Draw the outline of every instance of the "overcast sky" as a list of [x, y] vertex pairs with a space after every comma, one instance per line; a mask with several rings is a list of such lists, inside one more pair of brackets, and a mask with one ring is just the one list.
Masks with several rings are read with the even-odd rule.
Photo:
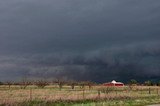
[[160, 0], [1, 0], [0, 3], [0, 80], [20, 80], [25, 76], [29, 78], [47, 78], [51, 79], [58, 78], [77, 80], [89, 80], [99, 82], [109, 81], [113, 79], [121, 81], [126, 81], [130, 79], [144, 80], [149, 79], [157, 80], [160, 75]]

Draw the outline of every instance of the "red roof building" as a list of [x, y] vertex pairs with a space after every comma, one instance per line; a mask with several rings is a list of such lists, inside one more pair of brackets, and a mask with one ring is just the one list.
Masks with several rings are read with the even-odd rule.
[[112, 82], [105, 83], [102, 85], [107, 86], [124, 86], [124, 83], [120, 82], [116, 82], [114, 79]]

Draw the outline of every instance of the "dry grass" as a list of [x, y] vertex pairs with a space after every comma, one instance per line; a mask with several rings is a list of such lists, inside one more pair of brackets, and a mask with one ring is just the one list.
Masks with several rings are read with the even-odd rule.
[[76, 90], [71, 90], [71, 87], [69, 86], [64, 86], [62, 90], [60, 91], [57, 86], [48, 86], [43, 89], [38, 88], [35, 86], [29, 86], [25, 89], [20, 89], [20, 87], [18, 86], [11, 86], [10, 90], [7, 86], [0, 86], [0, 104], [13, 104], [18, 102], [22, 102], [32, 100], [52, 101], [63, 100], [72, 100], [72, 101], [88, 99], [106, 99], [125, 98], [140, 98], [154, 96], [158, 96], [160, 93], [160, 88], [158, 87], [139, 86], [129, 87], [125, 87], [115, 88], [109, 91], [108, 93], [104, 92], [100, 92], [100, 94], [98, 93], [100, 89], [106, 89], [105, 87], [99, 86], [94, 86], [90, 91], [87, 86], [86, 88], [85, 86], [85, 90], [80, 89], [78, 86], [74, 89]]

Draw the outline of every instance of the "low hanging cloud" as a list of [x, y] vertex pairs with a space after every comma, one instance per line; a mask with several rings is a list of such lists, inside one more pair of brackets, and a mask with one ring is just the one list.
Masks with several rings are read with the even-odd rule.
[[99, 82], [103, 82], [114, 79], [121, 80], [125, 81], [133, 78], [136, 79], [142, 79], [140, 80], [150, 79], [159, 77], [160, 71], [160, 64], [159, 66], [160, 60], [160, 49], [159, 47], [160, 43], [149, 43], [148, 45], [144, 44], [133, 45], [129, 45], [122, 47], [118, 47], [118, 46], [110, 48], [104, 49], [106, 48], [96, 51], [89, 52], [83, 55], [79, 54], [75, 55], [71, 54], [48, 54], [30, 55], [22, 57], [1, 57], [0, 62], [1, 74], [1, 78], [4, 79], [19, 79], [19, 80], [25, 77], [33, 79], [39, 78], [40, 79], [46, 78], [50, 79], [63, 78], [69, 80], [89, 80]]
[[31, 79], [36, 79], [49, 78], [47, 79], [63, 78], [69, 80], [89, 80], [99, 82], [105, 82], [113, 79], [127, 82], [131, 78], [143, 81], [147, 79], [159, 80], [160, 68], [160, 28], [160, 13], [159, 15], [160, 7], [160, 1], [142, 0], [136, 0], [132, 1], [120, 0], [109, 1], [103, 0], [99, 1], [95, 0], [56, 0], [52, 1], [48, 0], [7, 0], [3, 1], [0, 1], [0, 45], [0, 80], [20, 80], [24, 77], [27, 77]]

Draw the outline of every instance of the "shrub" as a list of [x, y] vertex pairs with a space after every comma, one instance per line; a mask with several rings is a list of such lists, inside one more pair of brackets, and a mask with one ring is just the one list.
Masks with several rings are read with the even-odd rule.
[[3, 85], [3, 82], [0, 81], [0, 85]]
[[135, 85], [139, 83], [135, 80], [135, 79], [131, 79], [129, 82], [130, 85]]
[[149, 86], [153, 85], [153, 82], [149, 80], [147, 81], [146, 82], [145, 80], [144, 85]]

